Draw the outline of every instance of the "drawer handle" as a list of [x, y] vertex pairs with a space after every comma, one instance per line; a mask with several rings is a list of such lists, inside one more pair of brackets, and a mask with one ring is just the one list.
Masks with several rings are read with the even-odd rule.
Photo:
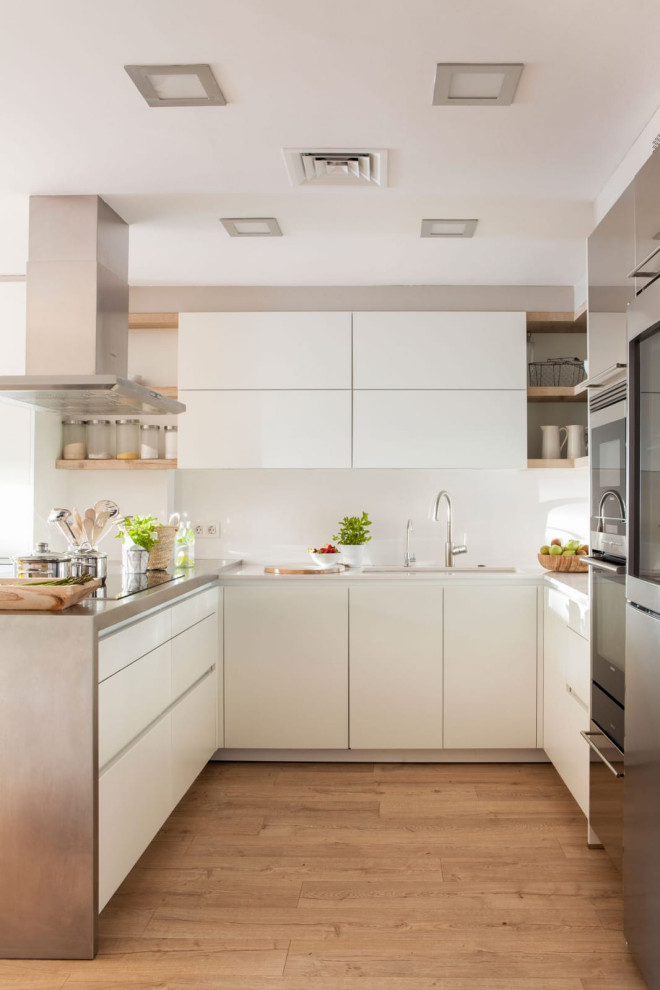
[[602, 761], [613, 774], [616, 778], [621, 778], [625, 776], [624, 771], [618, 771], [608, 760], [592, 740], [590, 737], [595, 735], [600, 737], [604, 734], [597, 732], [593, 732], [581, 731], [580, 734], [585, 740], [594, 752], [599, 756]]

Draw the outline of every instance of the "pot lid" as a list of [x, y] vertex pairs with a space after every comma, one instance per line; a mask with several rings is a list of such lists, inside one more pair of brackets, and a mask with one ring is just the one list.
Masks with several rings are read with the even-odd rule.
[[67, 561], [72, 559], [70, 554], [62, 553], [49, 549], [49, 543], [41, 542], [36, 544], [34, 550], [28, 554], [17, 554], [12, 559], [18, 562], [24, 562], [28, 561], [37, 562], [60, 562]]

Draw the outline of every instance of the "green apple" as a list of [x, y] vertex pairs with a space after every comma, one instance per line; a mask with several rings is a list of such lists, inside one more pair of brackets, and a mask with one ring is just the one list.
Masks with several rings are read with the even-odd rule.
[[562, 556], [574, 556], [576, 555], [576, 551], [572, 549], [566, 549], [562, 551]]
[[552, 545], [549, 548], [549, 554], [554, 556], [558, 555], [562, 555], [562, 546]]
[[539, 551], [541, 555], [548, 555], [550, 552], [550, 547], [547, 545], [545, 545], [540, 548], [540, 551]]

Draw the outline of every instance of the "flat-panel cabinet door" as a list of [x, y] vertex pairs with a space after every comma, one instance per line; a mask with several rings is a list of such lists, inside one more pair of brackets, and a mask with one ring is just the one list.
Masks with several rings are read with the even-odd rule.
[[135, 745], [131, 747], [99, 777], [99, 911], [103, 908], [165, 821], [172, 808], [171, 715], [166, 715], [153, 726]]
[[589, 671], [589, 643], [567, 626], [564, 617], [564, 603], [567, 597], [552, 589], [546, 589], [544, 611], [544, 710], [543, 735], [545, 751], [584, 813], [588, 815], [589, 767], [589, 749], [579, 732], [589, 730], [588, 698], [581, 700], [571, 683], [579, 669]]
[[346, 749], [348, 745], [348, 589], [344, 587], [310, 587], [296, 582], [284, 587], [263, 586], [225, 587], [225, 747], [255, 749]]
[[389, 390], [385, 391], [355, 391], [354, 396], [354, 442], [353, 467], [361, 468], [525, 468], [527, 462], [526, 391], [427, 391]]
[[179, 391], [180, 398], [187, 406], [187, 412], [179, 417], [179, 468], [349, 468], [351, 464], [351, 392], [347, 390], [285, 390], [276, 391]]
[[359, 312], [353, 315], [354, 357], [354, 388], [359, 389], [526, 389], [526, 314], [520, 312]]
[[178, 376], [180, 389], [327, 389], [351, 389], [351, 312], [244, 312], [240, 313], [181, 313], [179, 319], [179, 341]]
[[216, 749], [216, 734], [218, 682], [217, 668], [207, 674], [180, 702], [172, 711], [172, 805], [178, 803], [210, 759]]
[[537, 748], [537, 588], [530, 586], [487, 586], [446, 587], [444, 602], [444, 748]]
[[437, 749], [442, 748], [442, 588], [429, 586], [365, 585], [350, 588], [350, 748], [357, 749]]

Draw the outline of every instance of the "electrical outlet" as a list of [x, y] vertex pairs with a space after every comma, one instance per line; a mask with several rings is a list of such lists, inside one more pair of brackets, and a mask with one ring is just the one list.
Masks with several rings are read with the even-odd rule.
[[196, 537], [203, 538], [217, 538], [220, 533], [220, 526], [218, 522], [210, 522], [206, 521], [195, 524], [193, 527]]

